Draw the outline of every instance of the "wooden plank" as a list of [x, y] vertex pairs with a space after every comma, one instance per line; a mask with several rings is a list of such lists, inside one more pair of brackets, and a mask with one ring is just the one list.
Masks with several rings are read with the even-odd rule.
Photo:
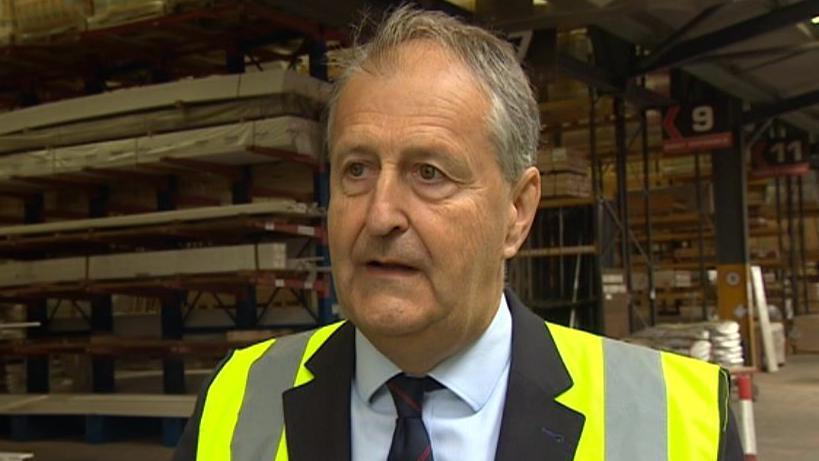
[[128, 227], [144, 227], [152, 225], [185, 222], [201, 221], [219, 218], [228, 218], [249, 215], [261, 215], [265, 214], [300, 217], [321, 217], [322, 213], [305, 205], [286, 200], [246, 204], [198, 208], [190, 210], [175, 210], [113, 217], [77, 220], [65, 222], [0, 227], [0, 237], [72, 232], [94, 229], [110, 229]]
[[583, 198], [546, 198], [542, 199], [539, 205], [539, 209], [567, 208], [572, 207], [587, 206], [595, 203], [595, 199], [591, 197], [585, 197]]
[[22, 461], [27, 460], [34, 459], [34, 453], [25, 453], [21, 452], [17, 453], [13, 452], [0, 452], [0, 461]]
[[548, 248], [525, 249], [519, 251], [516, 257], [521, 258], [536, 258], [545, 257], [566, 256], [579, 255], [594, 254], [598, 251], [595, 245], [583, 245], [579, 246], [572, 246]]
[[186, 158], [164, 157], [160, 159], [160, 163], [168, 164], [174, 166], [184, 168], [196, 172], [206, 172], [222, 176], [234, 181], [238, 181], [242, 179], [243, 175], [241, 167], [225, 165], [216, 163], [193, 159]]
[[753, 300], [757, 316], [760, 322], [760, 327], [767, 369], [769, 373], [777, 372], [779, 367], [774, 345], [764, 283], [760, 266], [751, 266], [751, 285], [753, 296], [748, 298]]
[[280, 160], [303, 164], [314, 168], [318, 168], [319, 162], [311, 156], [281, 149], [261, 146], [250, 146], [246, 149], [252, 153]]
[[132, 394], [37, 394], [17, 395], [6, 394], [0, 396], [0, 414], [9, 415], [95, 415], [145, 417], [177, 417], [186, 418], [192, 414], [196, 399], [196, 395]]

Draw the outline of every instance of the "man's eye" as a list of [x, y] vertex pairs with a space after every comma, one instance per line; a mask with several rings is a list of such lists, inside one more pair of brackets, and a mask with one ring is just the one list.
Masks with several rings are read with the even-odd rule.
[[349, 176], [353, 177], [358, 178], [363, 176], [365, 172], [365, 166], [361, 163], [353, 163], [348, 165], [346, 169]]
[[441, 174], [440, 170], [433, 166], [428, 164], [424, 164], [419, 167], [418, 173], [420, 177], [424, 180], [428, 181], [432, 181], [440, 178]]

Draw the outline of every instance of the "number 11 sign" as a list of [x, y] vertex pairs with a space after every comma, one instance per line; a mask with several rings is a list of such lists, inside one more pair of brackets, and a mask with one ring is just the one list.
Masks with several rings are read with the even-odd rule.
[[729, 148], [733, 146], [733, 136], [723, 107], [709, 103], [678, 106], [670, 106], [664, 111], [663, 124], [664, 141], [663, 147], [665, 153], [683, 153], [716, 149]]
[[752, 163], [752, 177], [757, 178], [765, 178], [783, 176], [800, 176], [808, 173], [810, 169], [808, 154], [808, 143], [806, 138], [798, 137], [763, 139], [758, 141], [751, 147]]

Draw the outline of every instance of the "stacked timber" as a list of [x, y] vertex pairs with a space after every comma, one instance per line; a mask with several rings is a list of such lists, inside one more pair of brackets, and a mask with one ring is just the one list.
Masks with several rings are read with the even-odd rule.
[[78, 34], [84, 31], [117, 26], [124, 24], [163, 16], [183, 8], [189, 8], [199, 5], [205, 5], [208, 0], [90, 0], [76, 1], [54, 0], [0, 0], [0, 45], [7, 44], [13, 41], [17, 43], [33, 43], [46, 41], [52, 38]]
[[[654, 271], [654, 284], [656, 289], [676, 289], [691, 288], [695, 286], [695, 278], [696, 274], [692, 271], [664, 269]], [[638, 290], [643, 291], [648, 289], [648, 276], [643, 272], [636, 272], [632, 274], [632, 288]]]
[[591, 197], [590, 164], [586, 154], [574, 149], [566, 148], [552, 148], [539, 153], [538, 166], [542, 174], [542, 196], [546, 198], [572, 197], [577, 198]]
[[0, 46], [5, 46], [12, 42], [14, 27], [13, 4], [11, 0], [0, 0]]

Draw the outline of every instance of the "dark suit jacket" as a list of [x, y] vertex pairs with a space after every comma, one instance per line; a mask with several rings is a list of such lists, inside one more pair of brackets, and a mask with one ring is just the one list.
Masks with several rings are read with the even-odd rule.
[[[502, 461], [541, 460], [556, 461], [572, 461], [580, 438], [585, 416], [556, 402], [555, 398], [572, 386], [572, 381], [553, 340], [542, 320], [522, 305], [513, 293], [507, 291], [506, 295], [513, 319], [513, 333], [510, 372], [506, 400], [495, 460]], [[351, 382], [355, 368], [354, 327], [348, 322], [334, 333], [306, 364], [314, 376], [314, 381], [284, 393], [284, 412], [290, 461], [349, 461], [351, 452], [350, 421], [350, 404]], [[202, 397], [173, 458], [177, 461], [191, 461], [195, 460], [196, 438], [202, 403]], [[723, 448], [722, 461], [743, 461], [743, 456], [733, 416], [729, 414], [728, 430], [722, 442]]]

